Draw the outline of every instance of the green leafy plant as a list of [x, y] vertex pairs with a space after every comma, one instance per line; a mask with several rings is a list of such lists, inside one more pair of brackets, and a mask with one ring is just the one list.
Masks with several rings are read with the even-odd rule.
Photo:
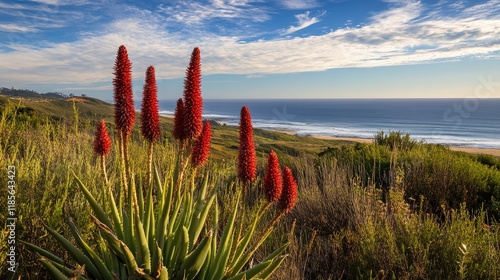
[[[266, 279], [278, 268], [285, 258], [286, 243], [259, 261], [254, 258], [254, 254], [272, 232], [281, 217], [292, 210], [297, 199], [297, 186], [290, 169], [285, 169], [285, 190], [277, 204], [278, 210], [274, 218], [264, 226], [269, 203], [256, 203], [251, 212], [245, 209], [240, 188], [234, 192], [235, 202], [228, 219], [220, 219], [217, 197], [220, 186], [218, 175], [212, 175], [208, 167], [203, 175], [197, 177], [197, 170], [201, 165], [188, 166], [190, 159], [203, 151], [202, 159], [207, 160], [207, 150], [198, 148], [210, 143], [210, 125], [205, 133], [200, 132], [189, 139], [180, 139], [176, 155], [172, 160], [175, 168], [155, 169], [154, 180], [143, 188], [141, 174], [134, 174], [133, 159], [128, 157], [125, 133], [119, 129], [121, 166], [120, 185], [107, 180], [104, 155], [108, 153], [110, 144], [104, 122], [100, 122], [93, 148], [101, 158], [103, 177], [101, 199], [94, 196], [86, 185], [73, 173], [76, 184], [92, 209], [91, 219], [96, 229], [95, 242], [87, 240], [70, 217], [67, 221], [74, 242], [46, 225], [46, 230], [68, 253], [78, 266], [72, 267], [64, 260], [48, 251], [28, 242], [22, 242], [40, 256], [40, 262], [54, 279], [228, 279], [232, 280], [247, 279]], [[246, 233], [236, 230], [244, 226], [248, 227]], [[119, 79], [114, 81], [117, 89], [121, 88]], [[117, 100], [117, 106], [129, 103]], [[119, 57], [125, 48], [120, 46]], [[125, 111], [118, 108], [115, 112]], [[192, 87], [193, 83], [185, 82]]]

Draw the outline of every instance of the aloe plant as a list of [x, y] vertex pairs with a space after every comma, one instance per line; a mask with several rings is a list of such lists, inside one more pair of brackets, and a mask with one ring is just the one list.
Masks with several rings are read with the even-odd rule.
[[[252, 240], [263, 215], [254, 220], [246, 234], [238, 240], [235, 225], [241, 218], [237, 202], [230, 218], [226, 223], [221, 236], [217, 236], [217, 230], [220, 224], [216, 202], [217, 198], [217, 188], [209, 185], [209, 177], [205, 176], [202, 186], [199, 190], [191, 183], [175, 193], [174, 181], [168, 178], [162, 182], [156, 171], [155, 184], [149, 188], [146, 195], [138, 198], [139, 208], [143, 209], [143, 213], [136, 213], [130, 202], [127, 210], [119, 211], [111, 189], [107, 188], [105, 199], [111, 210], [108, 214], [84, 185], [75, 175], [75, 181], [92, 208], [94, 214], [91, 218], [99, 232], [97, 244], [91, 245], [83, 238], [74, 224], [67, 221], [76, 244], [72, 244], [69, 240], [47, 226], [47, 230], [85, 271], [79, 279], [224, 279], [251, 279], [255, 277], [266, 279], [283, 261], [286, 244], [258, 264], [251, 268], [246, 265], [256, 250], [250, 250], [252, 241], [261, 244], [263, 240]], [[64, 261], [47, 251], [32, 244], [24, 243], [32, 250], [40, 254], [42, 263], [54, 279], [69, 279], [76, 270], [66, 266]], [[141, 191], [132, 181], [129, 187]], [[154, 198], [152, 187], [156, 187], [157, 194]]]
[[[30, 243], [23, 243], [30, 249], [40, 255], [40, 262], [55, 279], [226, 279], [230, 280], [249, 279], [266, 279], [278, 268], [285, 258], [286, 244], [253, 266], [249, 264], [255, 252], [270, 234], [278, 220], [291, 209], [281, 207], [274, 219], [267, 223], [267, 227], [260, 227], [266, 222], [264, 217], [269, 205], [262, 202], [260, 209], [255, 209], [256, 218], [249, 222], [247, 233], [241, 234], [240, 228], [250, 219], [246, 216], [252, 214], [243, 206], [241, 191], [235, 193], [235, 204], [228, 219], [223, 221], [219, 219], [219, 208], [217, 200], [217, 178], [210, 178], [208, 169], [204, 176], [197, 177], [197, 165], [187, 169], [190, 173], [184, 174], [190, 157], [200, 149], [188, 150], [195, 146], [194, 140], [179, 139], [184, 143], [178, 146], [178, 151], [173, 172], [167, 172], [163, 179], [159, 170], [155, 169], [153, 182], [145, 189], [140, 186], [141, 176], [133, 173], [132, 168], [126, 164], [121, 166], [119, 192], [115, 193], [108, 181], [104, 179], [101, 203], [94, 197], [84, 183], [74, 174], [75, 182], [93, 210], [92, 220], [96, 229], [95, 243], [89, 243], [70, 219], [68, 223], [74, 243], [53, 229], [46, 227], [49, 234], [56, 239], [78, 265], [76, 268], [69, 267], [65, 261], [46, 250]], [[282, 199], [296, 203], [296, 184], [291, 192], [295, 197]], [[210, 134], [207, 133], [205, 142], [209, 143]], [[125, 161], [123, 152], [119, 152], [121, 160]], [[124, 201], [115, 200], [115, 195]], [[182, 180], [190, 176], [190, 180]]]

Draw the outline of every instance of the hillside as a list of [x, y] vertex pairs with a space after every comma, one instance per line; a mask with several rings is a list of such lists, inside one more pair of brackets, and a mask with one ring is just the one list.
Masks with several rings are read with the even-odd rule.
[[[98, 99], [89, 97], [73, 97], [62, 99], [17, 98], [0, 95], [0, 109], [9, 102], [15, 104], [18, 117], [25, 119], [28, 118], [35, 122], [47, 119], [59, 122], [73, 123], [75, 119], [74, 104], [78, 110], [78, 119], [79, 123], [89, 125], [95, 124], [102, 118], [112, 125], [113, 121], [113, 105]], [[287, 155], [292, 157], [309, 156], [314, 157], [319, 153], [329, 147], [341, 144], [354, 144], [351, 142], [298, 136], [284, 133], [259, 129], [255, 129], [255, 138], [257, 153], [260, 158], [265, 158], [270, 150], [274, 150], [281, 155]], [[230, 126], [221, 125], [216, 122], [212, 122], [213, 133], [212, 142], [212, 153], [214, 158], [219, 159], [236, 158], [238, 147], [238, 128]], [[173, 118], [163, 116], [161, 119], [162, 129], [167, 139], [172, 140], [171, 133], [173, 125]], [[135, 127], [136, 135], [138, 135], [139, 125], [139, 114], [137, 114]]]
[[63, 99], [69, 97], [69, 96], [60, 92], [55, 92], [39, 93], [36, 91], [25, 89], [18, 89], [12, 88], [0, 87], [0, 94], [12, 97], [30, 98], [49, 99]]

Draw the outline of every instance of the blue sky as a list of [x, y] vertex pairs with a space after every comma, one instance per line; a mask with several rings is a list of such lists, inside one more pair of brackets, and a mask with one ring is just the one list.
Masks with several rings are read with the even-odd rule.
[[118, 47], [122, 44], [127, 46], [133, 66], [134, 90], [136, 99], [140, 99], [145, 71], [150, 64], [156, 66], [160, 99], [176, 99], [181, 95], [185, 70], [193, 47], [200, 46], [202, 54], [203, 90], [204, 98], [330, 98], [491, 97], [500, 98], [500, 0], [435, 0], [431, 1], [401, 0], [333, 0], [329, 1], [299, 0], [217, 0], [199, 1], [177, 0], [150, 1], [112, 0], [97, 1], [81, 0], [52, 0], [12, 1], [0, 1], [0, 86], [33, 89], [41, 92], [52, 91], [89, 95], [108, 100], [112, 99], [112, 68]]

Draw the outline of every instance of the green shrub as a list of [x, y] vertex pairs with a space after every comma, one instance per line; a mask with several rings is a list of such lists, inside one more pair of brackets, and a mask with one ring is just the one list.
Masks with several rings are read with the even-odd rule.
[[[388, 136], [381, 132], [377, 141], [384, 145], [371, 145], [358, 143], [353, 146], [330, 147], [324, 150], [318, 157], [333, 159], [355, 176], [360, 178], [366, 186], [372, 184], [384, 191], [384, 197], [387, 190], [396, 186], [397, 176], [401, 177], [401, 182], [404, 186], [406, 199], [417, 199], [422, 196], [425, 198], [423, 203], [426, 210], [436, 214], [443, 214], [442, 209], [458, 209], [464, 202], [469, 210], [477, 211], [484, 208], [490, 217], [498, 220], [500, 216], [498, 205], [500, 198], [500, 173], [496, 166], [496, 159], [488, 156], [474, 156], [461, 152], [456, 152], [439, 145], [420, 143], [410, 139], [408, 133], [404, 137], [399, 133], [391, 132]], [[402, 143], [408, 144], [397, 144], [397, 149], [390, 143]]]
[[410, 150], [415, 147], [419, 144], [419, 142], [411, 138], [409, 133], [404, 134], [400, 131], [389, 131], [389, 134], [385, 134], [383, 130], [374, 135], [374, 145], [386, 146], [393, 150]]

